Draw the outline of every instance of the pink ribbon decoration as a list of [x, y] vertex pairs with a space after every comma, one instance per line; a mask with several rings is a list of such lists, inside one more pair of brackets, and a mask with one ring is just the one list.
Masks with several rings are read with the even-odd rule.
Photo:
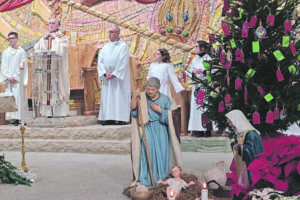
[[229, 0], [224, 0], [224, 2], [223, 11], [226, 12], [229, 10]]
[[225, 99], [224, 97], [225, 102], [225, 106], [228, 107], [230, 107], [231, 95], [230, 94], [226, 94]]
[[221, 50], [220, 57], [220, 63], [225, 63], [225, 53], [222, 51]]
[[258, 112], [255, 112], [252, 114], [253, 124], [260, 124], [260, 114]]
[[220, 102], [219, 103], [218, 111], [220, 112], [224, 112], [224, 103], [222, 101]]
[[241, 89], [243, 81], [243, 80], [239, 78], [238, 77], [235, 81], [235, 90], [237, 90]]
[[205, 95], [205, 91], [204, 90], [200, 90], [199, 89], [198, 94], [196, 101], [196, 104], [201, 105], [203, 104]]
[[182, 74], [183, 82], [186, 83], [186, 73], [184, 71]]
[[279, 119], [279, 109], [276, 107], [274, 110], [274, 120]]
[[267, 114], [266, 119], [266, 123], [272, 124], [274, 120], [273, 112], [271, 111], [270, 110]]
[[247, 38], [248, 37], [248, 33], [249, 23], [248, 22], [244, 22], [242, 28], [242, 38]]
[[276, 73], [277, 78], [279, 82], [284, 80], [283, 76], [280, 70], [278, 69]]
[[244, 97], [244, 104], [247, 105], [248, 105], [248, 98], [247, 100], [248, 93], [247, 89], [245, 86]]
[[262, 87], [261, 86], [257, 86], [257, 89], [259, 93], [263, 96], [265, 96], [265, 93]]
[[230, 25], [226, 23], [223, 23], [222, 28], [225, 36], [229, 35], [230, 29]]
[[293, 43], [289, 43], [291, 44], [289, 45], [292, 53], [294, 56], [296, 53], [296, 51], [294, 46]]
[[256, 16], [252, 16], [250, 22], [249, 27], [255, 27], [257, 21], [257, 17]]
[[213, 44], [213, 43], [215, 39], [215, 35], [214, 34], [210, 34], [209, 37], [209, 43], [212, 44]]
[[274, 18], [275, 20], [274, 15], [270, 14], [267, 16], [267, 22], [266, 22], [268, 26], [274, 26]]
[[287, 20], [284, 22], [285, 34], [286, 35], [288, 35], [288, 32], [292, 31], [292, 25], [291, 20]]

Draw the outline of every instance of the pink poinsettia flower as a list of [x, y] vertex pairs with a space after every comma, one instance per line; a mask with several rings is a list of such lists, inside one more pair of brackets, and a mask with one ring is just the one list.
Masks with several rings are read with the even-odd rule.
[[288, 189], [288, 180], [283, 181], [279, 180], [275, 183], [274, 184], [274, 188], [281, 191], [287, 191]]
[[296, 166], [300, 164], [300, 162], [295, 160], [290, 162], [284, 167], [285, 176], [288, 177], [290, 174], [292, 172], [298, 167]]

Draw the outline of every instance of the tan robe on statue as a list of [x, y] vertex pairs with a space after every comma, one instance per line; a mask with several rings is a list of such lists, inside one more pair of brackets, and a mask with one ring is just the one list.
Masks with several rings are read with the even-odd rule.
[[[133, 179], [131, 185], [131, 186], [135, 185], [138, 178], [139, 172], [140, 163], [141, 143], [143, 134], [142, 133], [142, 129], [140, 125], [139, 121], [137, 117], [132, 117], [131, 130], [131, 157], [132, 161]], [[176, 135], [173, 123], [172, 116], [172, 110], [176, 109], [177, 107], [174, 100], [171, 99], [169, 100], [173, 103], [168, 111], [168, 122], [169, 144], [169, 171], [174, 165], [181, 166], [182, 166], [183, 162], [182, 163], [181, 147]], [[141, 101], [142, 115], [144, 123], [145, 124], [147, 124], [149, 120], [148, 115], [147, 102], [146, 97], [146, 93], [142, 91], [141, 96]]]
[[[55, 51], [58, 55], [62, 56], [62, 62], [59, 67], [58, 78], [58, 95], [52, 95], [51, 101], [55, 102], [53, 108], [53, 116], [67, 116], [69, 112], [70, 85], [69, 79], [68, 62], [68, 39], [67, 35], [62, 37], [55, 37], [52, 41], [52, 46], [50, 51]], [[51, 106], [46, 104], [47, 102], [47, 94], [43, 95], [40, 103], [41, 107], [40, 108], [40, 112], [42, 116], [52, 116], [52, 110]], [[42, 37], [39, 41], [34, 47], [35, 53], [47, 51], [48, 45], [48, 41]], [[43, 77], [44, 83], [44, 87], [46, 87], [46, 81], [48, 81], [44, 73]], [[46, 88], [41, 88], [42, 90], [46, 90]]]

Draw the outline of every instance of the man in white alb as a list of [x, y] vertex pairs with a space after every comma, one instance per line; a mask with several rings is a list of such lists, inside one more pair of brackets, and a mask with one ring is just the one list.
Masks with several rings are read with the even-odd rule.
[[120, 29], [116, 26], [112, 26], [109, 30], [109, 37], [110, 41], [102, 48], [98, 56], [98, 78], [102, 81], [100, 109], [99, 112], [98, 120], [102, 121], [102, 125], [117, 124], [121, 125], [126, 124], [129, 122], [130, 112], [130, 105], [131, 97], [130, 82], [129, 59], [130, 54], [128, 46], [124, 43], [120, 37]]
[[[50, 51], [54, 51], [58, 55], [62, 56], [62, 60], [61, 64], [58, 68], [58, 95], [53, 95], [51, 98], [51, 103], [55, 104], [55, 106], [51, 106], [48, 101], [46, 93], [42, 96], [41, 103], [40, 111], [42, 116], [51, 116], [56, 117], [67, 116], [69, 113], [70, 84], [69, 80], [68, 61], [68, 37], [64, 35], [64, 33], [59, 30], [60, 23], [58, 19], [52, 17], [49, 21], [49, 32], [44, 35], [34, 47], [35, 53], [42, 52]], [[46, 77], [43, 76], [44, 83], [44, 87], [47, 85], [46, 81]], [[44, 88], [43, 87], [43, 91], [48, 89]]]
[[[26, 103], [27, 100], [26, 95], [22, 98], [25, 98], [21, 100], [20, 94], [20, 87], [21, 87], [20, 78], [20, 73], [24, 73], [24, 87], [21, 89], [24, 90], [24, 95], [26, 93], [27, 84], [28, 80], [28, 71], [25, 52], [23, 48], [18, 45], [18, 34], [15, 32], [10, 32], [8, 35], [9, 47], [4, 51], [2, 55], [1, 70], [0, 83], [4, 85], [5, 89], [5, 93], [12, 93], [15, 99], [18, 109], [16, 112], [6, 112], [6, 120], [11, 120], [11, 124], [17, 125], [20, 124], [21, 116], [21, 102], [22, 101]], [[20, 70], [19, 66], [24, 66], [24, 70]]]

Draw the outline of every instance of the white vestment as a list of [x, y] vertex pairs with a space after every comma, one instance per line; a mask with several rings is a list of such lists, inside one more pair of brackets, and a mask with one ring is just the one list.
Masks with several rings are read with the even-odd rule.
[[[130, 82], [129, 59], [129, 49], [127, 45], [120, 38], [116, 41], [107, 43], [102, 49], [99, 54], [98, 59], [98, 76], [99, 80], [102, 80], [101, 97], [100, 107], [98, 119], [101, 120], [114, 120], [128, 122], [130, 115], [130, 105], [131, 95]], [[112, 73], [114, 76], [114, 78], [110, 80], [106, 78], [106, 73]]]
[[[205, 129], [202, 125], [201, 116], [203, 112], [203, 109], [198, 109], [199, 105], [196, 104], [196, 98], [194, 95], [195, 89], [199, 87], [199, 85], [197, 84], [193, 84], [192, 86], [191, 101], [190, 116], [189, 120], [188, 129], [190, 131], [206, 131], [206, 127]], [[204, 66], [202, 62], [211, 60], [211, 57], [207, 54], [206, 54], [202, 57], [201, 57], [198, 55], [193, 59], [188, 69], [191, 73], [200, 68], [200, 69], [205, 70]], [[206, 78], [204, 74], [195, 74], [197, 77], [198, 78], [202, 80]]]
[[[12, 93], [15, 98], [16, 103], [18, 108], [18, 112], [7, 112], [6, 115], [6, 120], [17, 119], [17, 120], [21, 120], [21, 107], [20, 86], [21, 88], [20, 79], [20, 72], [24, 71], [23, 72], [24, 84], [23, 90], [24, 92], [24, 96], [22, 101], [25, 102], [25, 107], [27, 107], [27, 91], [26, 91], [28, 80], [28, 71], [25, 52], [23, 48], [19, 46], [17, 49], [11, 48], [13, 47], [9, 47], [3, 52], [2, 56], [1, 69], [0, 83], [4, 85], [5, 89], [5, 93]], [[20, 62], [24, 62], [24, 70], [20, 71], [19, 66]], [[9, 77], [13, 77], [16, 81], [15, 83], [11, 83], [8, 79]]]
[[160, 87], [160, 92], [170, 97], [171, 97], [171, 93], [169, 85], [169, 82], [171, 82], [176, 92], [177, 93], [183, 90], [185, 90], [184, 89], [178, 79], [174, 71], [173, 65], [169, 63], [157, 62], [151, 64], [149, 70], [147, 78], [148, 79], [152, 77], [155, 77], [159, 79], [160, 81], [161, 86]]
[[[42, 97], [40, 104], [40, 112], [42, 116], [67, 116], [69, 112], [70, 85], [69, 79], [68, 52], [68, 39], [67, 35], [62, 37], [55, 37], [52, 41], [51, 49], [48, 51], [48, 40], [43, 37], [38, 42], [34, 47], [35, 53], [50, 51], [54, 51], [57, 55], [62, 56], [62, 60], [61, 64], [58, 68], [58, 91], [57, 95], [52, 95], [51, 99], [51, 103], [53, 106], [47, 104], [47, 97], [46, 92]], [[47, 76], [45, 73], [41, 75], [43, 80], [45, 81], [43, 85], [40, 89], [46, 91], [47, 81]], [[45, 64], [47, 63], [43, 63], [43, 65]]]

